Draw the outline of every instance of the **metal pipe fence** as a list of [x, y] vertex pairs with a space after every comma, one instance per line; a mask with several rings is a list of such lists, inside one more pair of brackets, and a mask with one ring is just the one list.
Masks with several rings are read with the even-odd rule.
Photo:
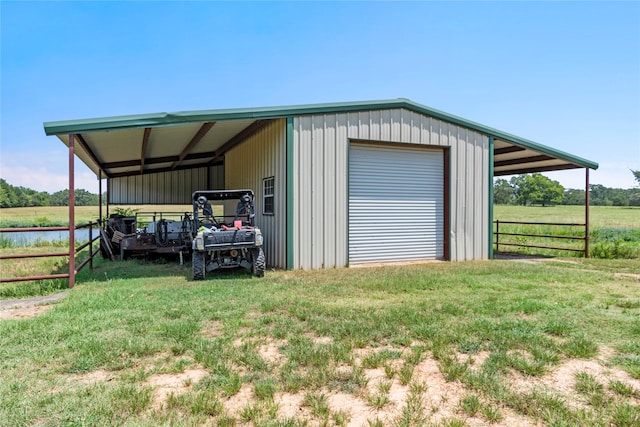
[[[500, 246], [529, 248], [559, 251], [579, 252], [588, 258], [588, 229], [586, 224], [582, 223], [558, 223], [536, 222], [504, 221], [496, 220], [494, 222], [495, 228], [493, 232], [494, 238], [495, 251], [500, 252]], [[564, 246], [552, 246], [538, 242], [547, 240], [546, 239], [552, 240], [571, 241], [579, 241], [583, 242], [580, 248]], [[532, 232], [528, 229], [524, 231], [517, 231], [518, 226], [524, 226], [545, 227], [546, 229], [542, 232]], [[565, 226], [566, 234], [553, 234], [549, 231], [549, 227], [560, 230]], [[529, 240], [521, 238], [533, 238], [535, 242], [529, 242]], [[507, 225], [506, 231], [500, 231], [504, 230]], [[503, 239], [507, 236], [507, 240]]]
[[[10, 254], [0, 254], [0, 260], [41, 258], [48, 257], [68, 257], [74, 260], [73, 277], [84, 268], [87, 264], [93, 269], [93, 259], [99, 252], [99, 246], [94, 250], [94, 244], [100, 237], [99, 231], [97, 230], [95, 237], [93, 234], [94, 230], [94, 226], [100, 226], [100, 222], [88, 222], [90, 223], [81, 224], [74, 227], [75, 230], [79, 229], [88, 228], [88, 233], [89, 237], [87, 241], [75, 248], [75, 241], [73, 244], [74, 249], [72, 254], [70, 251], [61, 252], [57, 252]], [[26, 281], [71, 278], [71, 268], [69, 268], [69, 273], [51, 274], [42, 274], [29, 276], [13, 277], [0, 277], [0, 283], [19, 282]], [[69, 226], [65, 227], [33, 227], [11, 228], [0, 228], [0, 235], [3, 233], [13, 233], [51, 231], [71, 231]], [[87, 247], [89, 247], [89, 255], [76, 269], [75, 264], [76, 256]]]

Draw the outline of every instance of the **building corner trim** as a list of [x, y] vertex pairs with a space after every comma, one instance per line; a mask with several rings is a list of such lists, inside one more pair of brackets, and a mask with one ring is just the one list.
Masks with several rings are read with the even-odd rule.
[[294, 120], [292, 116], [286, 118], [286, 269], [290, 270], [294, 268], [294, 195], [294, 187], [293, 182], [294, 178], [293, 168], [294, 170]]
[[494, 137], [489, 135], [488, 146], [488, 216], [488, 259], [494, 259], [493, 242], [493, 232], [494, 210], [494, 196], [493, 192], [494, 170]]

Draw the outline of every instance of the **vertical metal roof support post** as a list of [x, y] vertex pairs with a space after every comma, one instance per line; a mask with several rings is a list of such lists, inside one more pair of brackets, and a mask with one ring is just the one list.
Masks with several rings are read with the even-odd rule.
[[494, 189], [493, 191], [494, 183], [494, 137], [489, 135], [488, 154], [489, 157], [488, 162], [488, 226], [488, 259], [494, 259], [493, 236], [493, 228], [494, 206]]
[[584, 248], [585, 250], [584, 257], [589, 259], [589, 219], [590, 197], [589, 174], [589, 168], [585, 168], [585, 179], [585, 244]]
[[100, 169], [99, 172], [98, 176], [99, 184], [99, 215], [98, 222], [100, 226], [102, 219], [102, 169]]
[[286, 249], [286, 269], [294, 269], [294, 263], [294, 200], [293, 189], [294, 177], [293, 173], [294, 165], [294, 134], [294, 122], [293, 117], [287, 117], [286, 126]]
[[106, 198], [105, 202], [106, 206], [106, 214], [105, 219], [108, 219], [109, 217], [109, 202], [110, 198], [109, 183], [109, 179], [107, 176], [106, 185]]
[[69, 216], [69, 259], [68, 263], [69, 267], [69, 288], [73, 288], [75, 283], [75, 207], [74, 158], [74, 143], [75, 135], [70, 133], [69, 138], [69, 198], [68, 202]]

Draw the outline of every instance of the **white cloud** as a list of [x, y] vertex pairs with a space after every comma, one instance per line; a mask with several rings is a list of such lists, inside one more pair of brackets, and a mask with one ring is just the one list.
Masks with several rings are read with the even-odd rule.
[[[602, 163], [596, 171], [590, 170], [589, 177], [590, 184], [600, 184], [606, 187], [627, 189], [636, 186], [636, 183], [629, 166], [617, 163]], [[544, 174], [552, 179], [558, 181], [566, 188], [584, 189], [585, 185], [585, 169], [579, 169], [577, 170], [561, 171], [546, 173]]]
[[[68, 174], [66, 170], [63, 172], [53, 172], [44, 167], [32, 167], [22, 164], [14, 166], [12, 165], [2, 164], [0, 167], [0, 177], [6, 180], [10, 185], [27, 187], [39, 191], [45, 191], [52, 193], [68, 188]], [[82, 168], [76, 168], [75, 181], [75, 189], [81, 188], [97, 194], [99, 188], [98, 181], [94, 174], [87, 170], [77, 170]], [[107, 188], [103, 183], [103, 191]]]

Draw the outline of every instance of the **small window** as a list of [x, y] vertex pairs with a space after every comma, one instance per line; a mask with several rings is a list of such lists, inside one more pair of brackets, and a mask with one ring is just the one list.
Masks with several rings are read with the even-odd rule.
[[268, 215], [274, 215], [274, 177], [263, 178], [263, 214]]

